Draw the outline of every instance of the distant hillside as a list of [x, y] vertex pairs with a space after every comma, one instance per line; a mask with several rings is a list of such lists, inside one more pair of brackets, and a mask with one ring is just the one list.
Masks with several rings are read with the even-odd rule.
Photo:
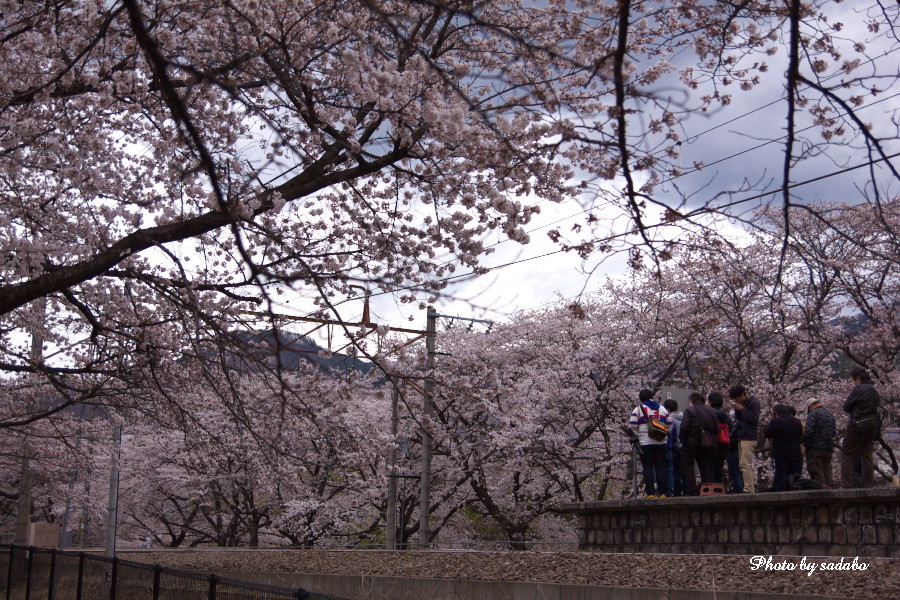
[[354, 370], [367, 373], [374, 367], [371, 363], [354, 357], [334, 355], [325, 358], [321, 353], [326, 350], [308, 338], [282, 331], [277, 334], [271, 331], [246, 334], [245, 338], [247, 342], [257, 348], [264, 345], [271, 349], [272, 356], [268, 361], [271, 367], [275, 365], [276, 356], [282, 368], [286, 370], [298, 370], [303, 363], [315, 365], [324, 372], [337, 374]]

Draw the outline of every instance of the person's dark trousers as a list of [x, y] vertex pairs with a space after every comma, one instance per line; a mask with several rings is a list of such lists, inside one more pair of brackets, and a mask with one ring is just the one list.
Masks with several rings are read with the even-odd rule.
[[832, 465], [833, 451], [811, 448], [807, 448], [805, 453], [807, 465], [807, 469], [809, 473], [810, 479], [826, 487], [833, 487]]
[[717, 449], [718, 448], [701, 448], [698, 453], [696, 459], [700, 473], [700, 483], [714, 483], [714, 465]]
[[666, 448], [665, 444], [649, 444], [647, 445], [642, 445], [642, 457], [641, 455], [645, 488], [646, 495], [661, 495], [666, 493]]
[[774, 473], [772, 491], [788, 491], [789, 487], [788, 482], [791, 475], [795, 475], [800, 476], [802, 473], [803, 461], [802, 457], [793, 459], [774, 459], [775, 472]]
[[685, 496], [685, 483], [683, 471], [683, 466], [681, 448], [672, 450], [673, 486], [671, 490], [673, 496]]
[[743, 484], [743, 477], [740, 470], [739, 455], [737, 448], [730, 448], [727, 457], [727, 463], [728, 471], [731, 482], [731, 493], [742, 493], [744, 485]]
[[713, 482], [724, 484], [725, 482], [725, 463], [729, 453], [729, 446], [726, 444], [719, 444], [713, 459]]
[[666, 494], [670, 496], [674, 496], [674, 453], [673, 449], [667, 447], [666, 452]]
[[684, 483], [682, 459], [680, 449], [667, 448], [666, 457], [666, 469], [667, 495], [675, 497], [684, 495]]
[[875, 430], [863, 433], [858, 433], [853, 425], [847, 428], [841, 449], [841, 487], [846, 488], [854, 487], [853, 476], [853, 466], [854, 460], [858, 456], [861, 461], [861, 488], [871, 488], [874, 484], [874, 461], [873, 456], [874, 448]]
[[716, 448], [706, 449], [699, 447], [690, 447], [684, 446], [682, 449], [682, 458], [685, 493], [686, 496], [699, 496], [699, 489], [694, 472], [694, 463], [699, 467], [701, 483], [713, 483], [713, 464], [716, 451]]

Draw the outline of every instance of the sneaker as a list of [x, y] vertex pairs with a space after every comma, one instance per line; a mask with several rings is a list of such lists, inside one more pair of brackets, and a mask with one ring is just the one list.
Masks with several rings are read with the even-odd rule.
[[661, 498], [666, 498], [669, 497], [665, 494], [662, 494], [658, 497]]
[[645, 498], [650, 499], [655, 499], [657, 496], [654, 494], [649, 494], [645, 496]]

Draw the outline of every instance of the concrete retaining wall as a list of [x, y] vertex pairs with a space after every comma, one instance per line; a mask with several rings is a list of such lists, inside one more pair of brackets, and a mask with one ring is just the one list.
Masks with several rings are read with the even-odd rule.
[[[332, 595], [353, 600], [661, 600], [821, 600], [820, 595], [794, 595], [753, 592], [706, 591], [658, 588], [620, 588], [600, 586], [518, 582], [476, 581], [369, 576], [281, 573], [264, 573], [242, 572], [221, 575], [249, 581], [292, 587], [302, 587], [308, 591]], [[828, 597], [832, 600], [848, 600], [840, 597]]]
[[833, 556], [900, 557], [900, 487], [845, 490], [824, 490], [678, 498], [625, 500], [568, 504], [559, 508], [560, 512], [577, 514], [579, 521], [579, 543], [582, 550], [617, 552]]

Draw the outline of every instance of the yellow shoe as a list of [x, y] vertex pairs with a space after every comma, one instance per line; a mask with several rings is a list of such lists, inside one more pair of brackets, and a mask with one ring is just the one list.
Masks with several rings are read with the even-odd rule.
[[653, 494], [649, 494], [645, 496], [645, 498], [650, 499], [655, 499], [657, 496]]
[[662, 494], [658, 497], [662, 498], [666, 498], [669, 497], [665, 494]]

